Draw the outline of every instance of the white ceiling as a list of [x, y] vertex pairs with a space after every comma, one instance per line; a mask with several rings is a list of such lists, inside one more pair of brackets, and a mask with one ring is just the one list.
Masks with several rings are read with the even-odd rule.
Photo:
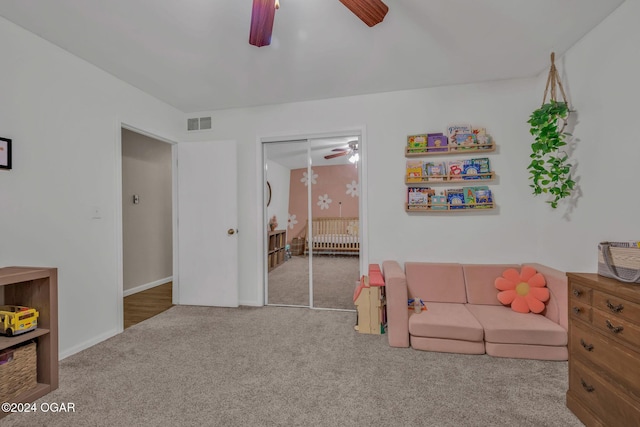
[[531, 77], [548, 67], [550, 52], [561, 55], [624, 1], [617, 0], [385, 0], [390, 10], [382, 23], [370, 29], [337, 0], [281, 0], [275, 19], [272, 45], [260, 48], [248, 44], [252, 0], [1, 0], [0, 15], [186, 113], [298, 101], [512, 78]]

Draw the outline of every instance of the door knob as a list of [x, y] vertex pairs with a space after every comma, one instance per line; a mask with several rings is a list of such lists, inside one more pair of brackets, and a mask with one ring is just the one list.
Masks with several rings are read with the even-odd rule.
[[228, 229], [227, 233], [229, 234], [227, 235], [232, 235], [236, 233], [236, 230], [232, 228], [230, 228], [231, 229]]

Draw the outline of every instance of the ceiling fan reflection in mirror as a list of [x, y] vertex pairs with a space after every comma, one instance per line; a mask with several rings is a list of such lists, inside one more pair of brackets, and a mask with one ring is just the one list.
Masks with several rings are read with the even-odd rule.
[[[259, 47], [270, 45], [271, 41], [275, 12], [280, 6], [279, 0], [253, 0], [252, 12], [250, 29], [249, 44]], [[371, 27], [381, 22], [388, 11], [388, 6], [380, 0], [338, 0], [344, 5], [367, 25]]]
[[349, 141], [347, 147], [341, 148], [334, 148], [332, 151], [336, 153], [323, 156], [327, 160], [343, 156], [349, 156], [348, 160], [352, 163], [356, 163], [359, 161], [358, 144], [358, 140]]

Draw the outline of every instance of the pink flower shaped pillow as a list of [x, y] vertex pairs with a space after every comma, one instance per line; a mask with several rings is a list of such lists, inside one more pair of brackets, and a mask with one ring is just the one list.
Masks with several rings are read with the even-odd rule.
[[524, 266], [520, 273], [515, 269], [511, 268], [504, 271], [501, 277], [495, 279], [495, 286], [500, 291], [497, 296], [499, 301], [505, 305], [511, 305], [512, 310], [521, 313], [541, 313], [545, 308], [544, 302], [548, 300], [550, 296], [549, 291], [546, 287], [546, 282], [544, 276], [533, 268], [528, 266]]

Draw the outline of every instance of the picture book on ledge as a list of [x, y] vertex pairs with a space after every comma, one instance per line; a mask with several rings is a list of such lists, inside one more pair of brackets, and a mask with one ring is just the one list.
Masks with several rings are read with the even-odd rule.
[[446, 210], [448, 209], [446, 196], [442, 195], [432, 195], [431, 198], [431, 203], [430, 205], [432, 210]]
[[426, 172], [426, 176], [429, 181], [444, 181], [447, 174], [446, 167], [445, 163], [439, 162], [428, 162], [424, 164], [424, 169]]
[[447, 192], [447, 201], [449, 205], [449, 210], [460, 209], [465, 209], [465, 198], [463, 189], [448, 189]]
[[448, 138], [442, 133], [436, 133], [434, 134], [428, 134], [427, 145], [427, 152], [444, 152], [448, 151]]
[[412, 152], [426, 152], [427, 142], [427, 138], [428, 138], [427, 134], [420, 134], [418, 135], [409, 135], [407, 138], [407, 145], [408, 149]]
[[462, 161], [461, 172], [462, 177], [464, 180], [485, 179], [490, 179], [492, 175], [491, 174], [490, 167], [489, 158], [475, 158]]
[[447, 132], [449, 147], [451, 151], [457, 151], [458, 141], [462, 142], [466, 137], [466, 135], [472, 134], [472, 126], [469, 124], [459, 124], [452, 124], [447, 127]]
[[411, 183], [411, 182], [415, 183], [422, 182], [424, 163], [420, 160], [406, 160], [406, 182]]
[[488, 135], [485, 127], [475, 127], [468, 124], [452, 124], [447, 127], [447, 132], [449, 147], [449, 151], [466, 150], [474, 150], [482, 148], [490, 148], [492, 145], [492, 141], [490, 135]]
[[491, 208], [493, 204], [493, 198], [492, 200], [491, 190], [486, 186], [476, 186], [474, 187], [463, 187], [462, 192], [463, 190], [465, 208], [470, 209], [474, 209]]
[[408, 193], [407, 202], [409, 206], [417, 206], [415, 205], [427, 206], [430, 201], [430, 197], [435, 194], [435, 190], [427, 187], [408, 187]]

